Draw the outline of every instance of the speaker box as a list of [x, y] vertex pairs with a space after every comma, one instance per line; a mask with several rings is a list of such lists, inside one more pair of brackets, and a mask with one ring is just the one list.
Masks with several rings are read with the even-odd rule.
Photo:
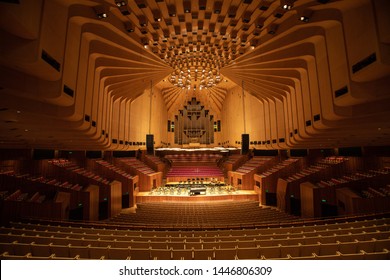
[[247, 154], [249, 151], [249, 134], [242, 134], [241, 143], [241, 154]]
[[150, 154], [154, 154], [154, 135], [152, 134], [147, 134], [146, 137], [146, 143], [147, 153]]

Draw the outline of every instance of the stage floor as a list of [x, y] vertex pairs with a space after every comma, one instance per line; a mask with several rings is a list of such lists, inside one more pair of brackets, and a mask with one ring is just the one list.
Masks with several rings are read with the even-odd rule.
[[242, 200], [246, 200], [259, 201], [258, 195], [255, 191], [251, 190], [239, 190], [232, 192], [208, 193], [201, 195], [196, 195], [190, 196], [188, 193], [182, 194], [173, 193], [175, 194], [169, 194], [159, 193], [155, 191], [149, 192], [139, 192], [136, 197], [136, 203], [155, 202], [163, 202], [167, 201], [182, 202], [201, 202], [212, 201], [233, 200], [237, 201]]

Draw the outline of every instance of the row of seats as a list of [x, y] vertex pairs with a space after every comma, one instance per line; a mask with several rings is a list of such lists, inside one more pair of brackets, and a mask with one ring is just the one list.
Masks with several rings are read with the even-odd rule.
[[299, 218], [280, 211], [274, 208], [266, 207], [259, 207], [257, 201], [230, 201], [226, 202], [200, 203], [161, 203], [157, 202], [143, 203], [138, 204], [136, 213], [122, 213], [111, 220], [119, 223], [138, 224], [145, 224], [145, 220], [149, 225], [177, 225], [184, 226], [188, 225], [201, 227], [207, 225], [224, 225], [228, 226], [235, 225], [252, 224], [276, 221], [284, 221], [299, 220]]
[[143, 162], [135, 158], [120, 158], [122, 159], [117, 159], [116, 164], [117, 165], [122, 166], [126, 166], [139, 172], [143, 174], [152, 174], [156, 172], [156, 171], [151, 168]]
[[253, 157], [253, 158], [249, 160], [242, 165], [237, 169], [234, 171], [244, 174], [249, 173], [255, 170], [258, 171], [258, 168], [268, 166], [267, 164], [268, 164], [275, 158], [271, 157]]
[[[314, 253], [309, 256], [299, 257], [295, 257], [288, 255], [284, 258], [272, 258], [272, 260], [337, 260], [386, 260], [390, 259], [390, 254], [389, 250], [385, 249], [380, 252], [374, 252], [368, 253], [362, 250], [358, 253], [350, 254], [343, 254], [337, 251], [335, 254], [322, 256]], [[83, 259], [79, 254], [74, 257], [60, 257], [53, 254], [48, 257], [33, 256], [31, 253], [22, 256], [16, 255], [11, 255], [7, 252], [0, 255], [0, 259], [5, 260], [78, 260]], [[212, 259], [211, 256], [214, 255], [208, 252], [204, 252], [205, 254], [193, 252], [192, 256], [192, 260], [201, 260]], [[173, 259], [173, 254], [166, 254], [167, 257], [171, 256], [171, 259]], [[106, 256], [102, 256], [98, 259], [103, 260], [104, 260]], [[125, 259], [130, 260], [132, 256], [129, 256]], [[267, 260], [263, 255], [260, 259]], [[237, 255], [235, 259], [240, 259]], [[89, 259], [96, 259], [98, 258], [86, 258]], [[156, 256], [155, 260], [159, 260]], [[166, 258], [162, 258], [163, 260], [167, 260]]]
[[37, 222], [11, 222], [10, 227], [0, 227], [1, 232], [7, 233], [11, 230], [17, 230], [51, 232], [75, 233], [120, 236], [133, 236], [173, 238], [216, 237], [233, 237], [242, 238], [247, 236], [260, 237], [290, 237], [296, 234], [303, 234], [307, 236], [314, 234], [345, 234], [354, 230], [363, 231], [375, 231], [384, 226], [389, 226], [390, 222], [390, 217], [378, 217], [366, 215], [364, 216], [344, 217], [320, 220], [302, 220], [281, 224], [277, 223], [273, 224], [264, 224], [260, 227], [256, 228], [224, 229], [204, 228], [190, 230], [172, 229], [156, 229], [156, 227], [148, 227], [142, 228], [129, 224], [123, 225], [107, 221], [105, 222], [93, 222], [87, 223], [83, 222], [69, 221], [42, 220]]
[[129, 247], [133, 248], [186, 249], [194, 248], [199, 249], [224, 248], [246, 248], [279, 246], [288, 246], [301, 244], [305, 245], [322, 244], [330, 244], [340, 242], [360, 242], [372, 240], [385, 240], [390, 238], [390, 230], [376, 231], [362, 231], [358, 233], [353, 233], [325, 235], [298, 235], [286, 238], [280, 237], [265, 237], [247, 236], [242, 238], [226, 237], [220, 237], [214, 238], [210, 237], [200, 238], [174, 238], [131, 236], [90, 235], [70, 233], [53, 233], [49, 234], [45, 232], [20, 232], [13, 230], [12, 233], [1, 233], [0, 237], [3, 242], [12, 243], [12, 242], [27, 243], [34, 243], [46, 245], [52, 244], [57, 245], [69, 245], [69, 244], [82, 246], [89, 245], [98, 247], [109, 245], [116, 248], [122, 248]]
[[390, 241], [390, 218], [385, 215], [376, 217], [367, 215], [365, 216], [324, 220], [302, 221], [279, 227], [269, 227], [247, 229], [191, 230], [142, 230], [132, 229], [130, 224], [123, 225], [113, 222], [96, 222], [89, 224], [81, 222], [61, 221], [46, 221], [12, 222], [8, 225], [0, 228], [0, 251], [1, 259], [127, 259], [140, 260], [160, 259], [164, 260], [177, 259], [213, 259], [217, 260], [252, 259], [382, 259], [389, 259]]
[[[1, 227], [0, 232], [1, 240], [11, 243], [15, 241], [23, 243], [29, 243], [34, 242], [39, 244], [82, 245], [123, 247], [152, 248], [173, 248], [177, 249], [194, 248], [202, 249], [207, 248], [260, 247], [266, 247], [279, 245], [314, 244], [320, 243], [325, 244], [341, 242], [367, 241], [372, 239], [381, 240], [390, 238], [390, 226], [388, 219], [376, 220], [376, 224], [366, 223], [346, 223], [346, 225], [336, 224], [327, 228], [326, 225], [319, 225], [318, 230], [302, 227], [300, 231], [298, 227], [296, 232], [278, 232], [279, 229], [243, 230], [231, 231], [227, 230], [204, 232], [146, 231], [126, 230], [98, 229], [55, 226], [14, 223], [12, 227]], [[346, 227], [351, 224], [355, 224], [355, 227]]]
[[166, 244], [171, 247], [173, 243], [179, 243], [183, 246], [193, 247], [206, 246], [205, 244], [209, 244], [213, 247], [220, 247], [233, 246], [244, 247], [261, 245], [262, 246], [275, 245], [279, 244], [286, 245], [301, 243], [305, 244], [326, 243], [350, 241], [356, 240], [363, 241], [374, 238], [379, 239], [384, 239], [389, 237], [390, 230], [388, 226], [376, 226], [378, 227], [363, 228], [326, 232], [310, 232], [302, 234], [266, 235], [228, 236], [184, 237], [160, 236], [151, 236], [139, 234], [135, 235], [105, 234], [104, 230], [101, 230], [102, 234], [91, 234], [62, 231], [44, 231], [20, 229], [1, 229], [0, 237], [9, 242], [15, 241], [32, 242], [34, 241], [45, 244], [63, 242], [57, 239], [66, 239], [67, 244], [76, 242], [81, 243], [91, 242], [96, 243], [108, 241], [118, 242], [118, 246], [130, 246], [125, 243], [126, 241], [138, 246], [145, 246], [149, 247], [153, 244], [162, 243]]
[[168, 260], [172, 259], [177, 260], [205, 260], [209, 259], [222, 260], [247, 259], [289, 259], [293, 258], [300, 259], [310, 258], [329, 259], [337, 258], [354, 259], [389, 259], [390, 255], [390, 239], [380, 240], [373, 239], [366, 241], [340, 242], [324, 244], [321, 243], [305, 245], [301, 244], [293, 245], [261, 247], [262, 246], [243, 248], [238, 247], [230, 248], [199, 248], [183, 249], [116, 247], [110, 245], [97, 247], [89, 245], [84, 246], [70, 245], [62, 245], [27, 243], [11, 242], [13, 243], [0, 243], [0, 250], [2, 259], [8, 255], [21, 257], [25, 256], [42, 257], [46, 258], [55, 257], [78, 259], [121, 259], [146, 260], [155, 259]]
[[179, 154], [165, 155], [165, 159], [166, 159], [172, 162], [173, 164], [178, 163], [196, 162], [209, 163], [215, 163], [220, 159], [223, 157], [219, 154], [198, 154], [194, 153], [192, 154]]
[[215, 177], [222, 177], [224, 176], [222, 171], [216, 166], [174, 166], [167, 172], [167, 177], [208, 177], [206, 178]]

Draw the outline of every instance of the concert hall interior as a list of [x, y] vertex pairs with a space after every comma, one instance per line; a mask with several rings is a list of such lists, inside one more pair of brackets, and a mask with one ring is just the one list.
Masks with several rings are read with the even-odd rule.
[[299, 260], [377, 260], [390, 258], [390, 2], [385, 0], [39, 0], [0, 0], [0, 260], [126, 259], [135, 260], [228, 260], [254, 259]]

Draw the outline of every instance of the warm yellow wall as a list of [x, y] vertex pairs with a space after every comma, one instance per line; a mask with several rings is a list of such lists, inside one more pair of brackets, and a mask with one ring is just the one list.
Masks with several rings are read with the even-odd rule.
[[146, 142], [146, 134], [153, 134], [154, 136], [155, 146], [160, 146], [162, 141], [166, 142], [168, 136], [167, 127], [168, 113], [163, 99], [160, 92], [153, 88], [152, 106], [152, 110], [150, 126], [150, 130], [149, 132], [150, 109], [150, 90], [146, 90], [143, 94], [131, 102], [130, 125], [130, 141], [135, 142]]
[[243, 106], [242, 93], [242, 88], [238, 86], [228, 92], [221, 112], [221, 142], [226, 143], [227, 140], [230, 142], [224, 145], [241, 146], [235, 142], [237, 141], [241, 141], [241, 134], [246, 133], [250, 135], [250, 141], [257, 141], [264, 140], [265, 135], [264, 134], [265, 127], [264, 126], [265, 121], [264, 118], [264, 113], [265, 115], [263, 104], [251, 94], [245, 91], [245, 98], [244, 102], [245, 106], [245, 114], [246, 132], [244, 130]]

